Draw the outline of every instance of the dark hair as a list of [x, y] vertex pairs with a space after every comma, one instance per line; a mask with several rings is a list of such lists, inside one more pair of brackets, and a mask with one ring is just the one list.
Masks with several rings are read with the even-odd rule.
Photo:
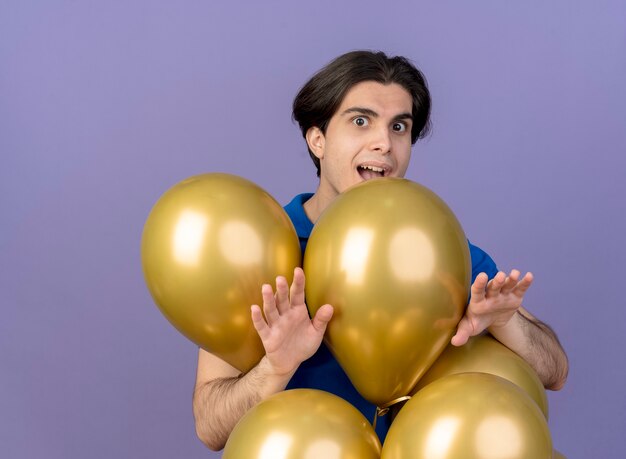
[[[407, 59], [401, 56], [389, 57], [384, 52], [354, 51], [339, 56], [314, 75], [300, 90], [293, 102], [292, 119], [298, 122], [304, 138], [311, 127], [317, 127], [325, 134], [330, 120], [341, 104], [346, 94], [354, 85], [366, 81], [374, 81], [383, 84], [397, 83], [408, 91], [412, 98], [412, 110], [413, 122], [410, 141], [414, 144], [418, 138], [423, 138], [430, 130], [430, 116], [431, 102], [430, 95], [424, 75]], [[317, 175], [320, 176], [320, 161], [309, 148], [309, 153], [317, 169]]]

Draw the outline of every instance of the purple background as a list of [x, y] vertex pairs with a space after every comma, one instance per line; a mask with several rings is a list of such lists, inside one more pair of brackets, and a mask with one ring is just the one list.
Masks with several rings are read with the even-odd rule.
[[150, 208], [168, 187], [193, 174], [214, 171], [230, 172], [255, 181], [284, 204], [297, 192], [314, 190], [317, 179], [298, 130], [290, 120], [291, 99], [307, 78], [334, 56], [353, 49], [370, 48], [408, 56], [426, 73], [434, 99], [433, 136], [417, 144], [408, 177], [432, 188], [453, 207], [471, 240], [486, 249], [503, 269], [532, 270], [537, 278], [525, 305], [555, 328], [570, 356], [571, 372], [565, 390], [549, 394], [553, 443], [570, 458], [623, 458], [626, 432], [625, 361], [622, 351], [626, 320], [623, 296], [626, 144], [626, 8], [623, 1], [439, 2], [317, 1], [313, 2], [161, 2], [147, 1], [0, 2], [0, 447], [4, 458], [215, 457], [195, 437], [191, 407], [197, 348], [176, 332], [154, 307], [142, 278], [139, 247], [141, 231]]

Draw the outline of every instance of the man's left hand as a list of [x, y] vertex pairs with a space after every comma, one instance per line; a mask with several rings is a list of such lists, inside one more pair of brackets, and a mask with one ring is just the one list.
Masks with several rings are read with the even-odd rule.
[[491, 330], [505, 326], [522, 305], [523, 297], [533, 281], [533, 273], [528, 273], [519, 281], [520, 271], [513, 269], [508, 276], [502, 270], [489, 282], [486, 273], [480, 273], [472, 286], [470, 300], [465, 314], [458, 326], [456, 334], [451, 338], [451, 343], [456, 346], [460, 346], [466, 343], [471, 336], [477, 335], [486, 330]]

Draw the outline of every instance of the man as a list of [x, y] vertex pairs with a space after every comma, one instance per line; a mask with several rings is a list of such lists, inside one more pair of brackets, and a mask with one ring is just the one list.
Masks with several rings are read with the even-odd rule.
[[[354, 184], [376, 177], [403, 177], [409, 164], [412, 145], [429, 130], [430, 96], [423, 75], [405, 58], [364, 51], [356, 51], [340, 56], [319, 72], [302, 88], [294, 101], [293, 116], [299, 124], [320, 178], [316, 193], [298, 195], [285, 208], [296, 228], [303, 251], [314, 223], [329, 204], [342, 192]], [[262, 285], [264, 317], [258, 304], [251, 307], [251, 318], [267, 352], [257, 366], [244, 375], [222, 360], [200, 348], [197, 377], [193, 403], [197, 435], [211, 449], [218, 450], [222, 448], [236, 423], [250, 408], [271, 395], [287, 388], [306, 387], [326, 390], [345, 398], [369, 418], [373, 417], [375, 407], [360, 396], [323, 343], [322, 338], [333, 313], [332, 305], [323, 305], [312, 319], [308, 316], [304, 296], [304, 272], [297, 267], [291, 287], [283, 276], [276, 279], [275, 293], [271, 285]], [[463, 345], [470, 337], [487, 331], [527, 361], [535, 370], [547, 389], [559, 390], [565, 382], [568, 370], [567, 358], [552, 330], [520, 306], [525, 293], [532, 283], [532, 274], [528, 273], [520, 279], [520, 271], [498, 272], [495, 264], [485, 252], [470, 244], [473, 278], [469, 305], [452, 340], [453, 345]], [[380, 421], [376, 432], [383, 439], [389, 426], [388, 416]]]

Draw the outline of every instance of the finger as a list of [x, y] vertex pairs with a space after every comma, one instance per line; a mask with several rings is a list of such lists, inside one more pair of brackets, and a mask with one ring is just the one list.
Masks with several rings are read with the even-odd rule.
[[531, 285], [533, 281], [534, 277], [532, 273], [528, 272], [516, 286], [513, 291], [514, 294], [520, 298], [524, 298], [523, 297]]
[[278, 320], [280, 316], [276, 307], [275, 299], [272, 288], [269, 284], [265, 284], [262, 286], [263, 306], [263, 311], [268, 325], [270, 326]]
[[291, 305], [301, 305], [305, 303], [305, 276], [303, 271], [300, 267], [294, 268], [294, 276], [290, 291]]
[[506, 274], [500, 270], [496, 275], [487, 285], [487, 296], [493, 296], [499, 294], [504, 283], [506, 279]]
[[451, 338], [451, 344], [455, 346], [461, 346], [467, 343], [468, 340], [472, 333], [473, 329], [467, 316], [464, 316], [459, 323], [456, 334]]
[[286, 279], [282, 276], [278, 276], [276, 279], [276, 294], [275, 296], [276, 306], [279, 314], [282, 314], [288, 310], [290, 306], [289, 299], [289, 287]]
[[510, 275], [506, 277], [505, 281], [501, 289], [501, 294], [508, 294], [517, 286], [519, 278], [520, 273], [517, 269], [513, 269], [510, 274]]
[[270, 332], [269, 327], [265, 321], [261, 312], [261, 308], [257, 305], [251, 305], [251, 314], [253, 325], [262, 341], [264, 341], [268, 336]]
[[485, 289], [487, 285], [488, 281], [488, 277], [486, 273], [481, 273], [477, 275], [477, 276], [471, 288], [471, 301], [475, 301], [477, 302], [482, 301], [485, 297]]
[[323, 333], [325, 332], [327, 326], [333, 315], [334, 310], [332, 306], [327, 303], [319, 308], [314, 317], [312, 321], [312, 325], [318, 332]]

